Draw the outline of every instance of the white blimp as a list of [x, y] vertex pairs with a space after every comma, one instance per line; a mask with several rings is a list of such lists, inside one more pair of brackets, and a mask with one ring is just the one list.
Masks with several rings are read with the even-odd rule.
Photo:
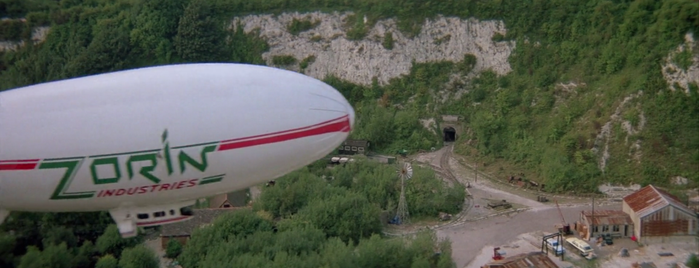
[[189, 219], [192, 215], [190, 208], [200, 198], [243, 189], [271, 180], [316, 161], [335, 150], [347, 137], [354, 123], [354, 110], [345, 98], [335, 89], [319, 80], [294, 72], [269, 67], [243, 64], [183, 64], [134, 69], [39, 84], [0, 92], [0, 224], [11, 211], [65, 212], [109, 211], [123, 238], [137, 235], [137, 228], [172, 223]]

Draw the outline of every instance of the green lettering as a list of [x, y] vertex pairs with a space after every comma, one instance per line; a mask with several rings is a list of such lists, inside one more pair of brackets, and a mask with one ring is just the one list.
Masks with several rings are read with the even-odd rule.
[[162, 141], [165, 145], [164, 150], [164, 155], [168, 172], [168, 175], [171, 175], [173, 172], [173, 168], [171, 158], [169, 143], [167, 140], [168, 133], [167, 129], [165, 129], [162, 135]]
[[70, 161], [50, 162], [44, 162], [39, 165], [39, 169], [50, 169], [65, 168], [66, 170], [63, 176], [59, 182], [55, 190], [50, 199], [54, 200], [71, 199], [77, 199], [92, 198], [96, 192], [93, 191], [68, 193], [67, 191], [72, 182], [81, 160], [68, 160]]
[[[115, 183], [118, 182], [121, 176], [120, 170], [118, 162], [118, 158], [113, 157], [106, 158], [96, 159], [92, 162], [91, 167], [91, 173], [93, 181], [95, 185]], [[115, 176], [111, 178], [99, 178], [98, 176], [96, 167], [100, 165], [112, 165], [115, 173]]]
[[221, 175], [217, 175], [204, 178], [201, 179], [199, 185], [203, 185], [212, 183], [216, 183], [221, 181], [225, 175], [226, 174], [219, 174]]
[[127, 171], [130, 179], [132, 179], [134, 175], [132, 163], [142, 161], [150, 161], [152, 165], [148, 166], [144, 166], [140, 168], [139, 174], [152, 181], [156, 183], [160, 183], [160, 179], [159, 179], [150, 173], [154, 171], [157, 164], [157, 154], [143, 154], [139, 155], [131, 155], [127, 161]]
[[184, 173], [185, 169], [185, 162], [189, 163], [193, 167], [203, 172], [208, 166], [206, 154], [214, 151], [217, 145], [211, 145], [203, 148], [201, 152], [201, 164], [192, 158], [182, 151], [181, 150], [178, 157], [181, 173]]
[[168, 175], [171, 175], [173, 172], [173, 168], [172, 164], [170, 151], [169, 142], [165, 144], [164, 153], [165, 160], [166, 162], [166, 166], [168, 171]]

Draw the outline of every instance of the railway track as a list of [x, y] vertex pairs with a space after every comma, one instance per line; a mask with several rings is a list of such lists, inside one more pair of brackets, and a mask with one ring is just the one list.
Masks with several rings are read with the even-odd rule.
[[451, 154], [452, 149], [453, 151], [453, 144], [451, 144], [446, 146], [440, 160], [440, 168], [442, 169], [442, 173], [447, 177], [447, 179], [451, 180], [455, 183], [459, 183], [459, 182], [453, 174], [449, 166], [449, 161]]
[[[450, 167], [449, 162], [453, 148], [453, 144], [449, 144], [445, 146], [443, 154], [441, 155], [440, 162], [439, 170], [435, 169], [439, 174], [455, 183], [464, 184], [464, 183], [458, 180], [453, 174]], [[472, 207], [473, 203], [472, 197], [466, 188], [466, 197], [464, 198], [464, 202], [462, 206], [462, 210], [456, 215], [453, 216], [452, 220], [447, 223], [437, 226], [433, 229], [438, 229], [445, 228], [462, 224], [466, 222], [465, 218], [468, 213]]]
[[[440, 156], [439, 166], [432, 164], [428, 164], [435, 172], [444, 178], [451, 181], [456, 184], [465, 184], [458, 180], [451, 170], [449, 162], [453, 148], [453, 142], [445, 145], [442, 155]], [[464, 202], [462, 206], [462, 210], [457, 214], [453, 216], [451, 220], [442, 224], [427, 227], [427, 228], [436, 230], [460, 225], [467, 222], [466, 217], [473, 205], [472, 195], [466, 189], [466, 197], [464, 198]], [[399, 236], [412, 234], [417, 232], [423, 228], [419, 228], [418, 230], [409, 231], [405, 231], [398, 233], [391, 233], [384, 230], [384, 234], [394, 236]]]

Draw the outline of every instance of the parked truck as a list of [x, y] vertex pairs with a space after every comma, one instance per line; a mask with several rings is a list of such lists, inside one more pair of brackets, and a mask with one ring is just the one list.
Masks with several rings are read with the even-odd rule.
[[550, 238], [546, 240], [546, 244], [549, 249], [554, 250], [556, 255], [559, 255], [565, 253], [565, 248], [562, 248], [564, 247], [557, 242], [559, 241], [553, 238]]

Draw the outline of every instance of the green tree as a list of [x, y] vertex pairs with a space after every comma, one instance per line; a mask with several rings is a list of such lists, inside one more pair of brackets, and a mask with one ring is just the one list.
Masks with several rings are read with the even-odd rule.
[[129, 36], [129, 30], [122, 24], [123, 18], [105, 19], [101, 20], [94, 26], [96, 34], [83, 52], [66, 66], [67, 75], [71, 77], [109, 72], [122, 69], [130, 64], [128, 61], [132, 59], [129, 55], [132, 49]]
[[160, 264], [159, 258], [153, 250], [142, 244], [140, 244], [134, 247], [124, 249], [119, 261], [119, 268], [158, 268]]
[[72, 230], [63, 226], [54, 226], [50, 229], [49, 229], [42, 235], [43, 239], [43, 246], [47, 247], [51, 245], [57, 245], [64, 242], [70, 248], [77, 247], [78, 241], [74, 234]]
[[12, 267], [14, 260], [14, 250], [16, 243], [16, 237], [12, 235], [8, 234], [4, 232], [0, 232], [0, 267]]
[[87, 268], [94, 267], [95, 263], [94, 258], [96, 251], [97, 251], [94, 244], [91, 241], [87, 240], [78, 248], [74, 260], [73, 258], [73, 263], [72, 267], [77, 268]]
[[[182, 253], [178, 258], [183, 267], [215, 267], [207, 265], [214, 265], [218, 267], [225, 264], [208, 262], [204, 266], [204, 261], [208, 258], [214, 258], [214, 260], [226, 258], [226, 264], [230, 260], [230, 250], [219, 248], [228, 241], [233, 241], [237, 239], [244, 239], [259, 232], [267, 232], [271, 233], [273, 225], [271, 221], [263, 218], [259, 215], [250, 210], [240, 210], [222, 214], [215, 219], [212, 226], [196, 229], [193, 233]], [[230, 245], [236, 248], [237, 251], [246, 252], [238, 247], [248, 245], [264, 245], [269, 241], [264, 239], [258, 239], [254, 240], [250, 239], [242, 243], [234, 243]], [[219, 254], [224, 257], [215, 257]], [[218, 250], [225, 250], [218, 253]]]
[[173, 258], [173, 259], [177, 257], [181, 254], [182, 250], [182, 245], [178, 240], [174, 239], [170, 239], [167, 244], [166, 247], [166, 257], [169, 258]]
[[260, 201], [254, 204], [255, 209], [260, 209], [272, 213], [274, 217], [284, 216], [285, 217], [294, 214], [300, 209], [310, 202], [310, 200], [322, 194], [327, 185], [324, 180], [312, 174], [306, 169], [301, 169], [286, 175], [282, 179], [278, 179], [274, 187], [266, 188], [259, 198]]
[[429, 260], [426, 258], [421, 256], [417, 256], [413, 261], [410, 267], [413, 268], [431, 268], [431, 266]]
[[380, 211], [376, 205], [369, 202], [364, 195], [351, 192], [345, 194], [330, 196], [323, 200], [317, 198], [298, 212], [297, 217], [302, 221], [306, 220], [323, 230], [329, 236], [335, 236], [339, 237], [344, 241], [352, 241], [356, 242], [363, 237], [368, 237], [374, 234], [381, 232], [382, 227], [379, 217]]
[[99, 258], [94, 267], [97, 268], [118, 268], [118, 260], [113, 256], [108, 254]]
[[43, 252], [38, 249], [37, 247], [33, 246], [28, 247], [27, 252], [20, 260], [19, 268], [37, 268], [41, 267], [46, 268], [69, 268], [73, 267], [71, 263], [73, 255], [66, 245], [66, 243], [62, 243], [58, 245], [53, 244], [45, 248]]
[[42, 253], [37, 247], [33, 246], [29, 246], [25, 254], [21, 257], [18, 268], [36, 268], [49, 267], [51, 264], [46, 260], [42, 258]]
[[137, 54], [142, 56], [144, 61], [153, 61], [157, 63], [170, 63], [173, 52], [173, 40], [177, 32], [179, 20], [189, 0], [153, 0], [151, 1], [139, 1], [139, 6], [134, 9], [139, 10], [137, 15], [133, 19], [133, 28], [130, 28], [130, 40], [133, 47]]
[[98, 238], [95, 245], [97, 250], [100, 254], [110, 254], [118, 258], [120, 257], [124, 249], [132, 247], [141, 243], [143, 239], [141, 236], [138, 236], [130, 238], [122, 238], [120, 234], [116, 225], [112, 224], [106, 228], [103, 235]]
[[230, 33], [230, 44], [228, 44], [232, 53], [231, 62], [247, 63], [254, 64], [263, 65], [267, 62], [261, 57], [263, 53], [268, 51], [270, 46], [260, 35], [259, 30], [248, 33], [245, 33], [243, 23], [239, 23]]
[[286, 252], [293, 255], [301, 255], [310, 254], [318, 251], [326, 240], [326, 236], [323, 231], [310, 224], [292, 220], [286, 220], [279, 223], [279, 231], [276, 236], [276, 249], [280, 252]]
[[686, 265], [691, 268], [699, 268], [699, 259], [696, 254], [691, 253], [685, 264]]
[[381, 267], [410, 267], [411, 262], [413, 256], [408, 255], [411, 253], [405, 250], [404, 245], [405, 241], [400, 240], [382, 239], [379, 234], [375, 234], [367, 239], [362, 239], [358, 244], [356, 248], [357, 255], [361, 257], [357, 258], [358, 267], [378, 268]]
[[329, 267], [348, 268], [359, 267], [358, 264], [357, 257], [354, 251], [352, 244], [343, 242], [340, 238], [336, 237], [330, 237], [323, 246], [321, 250], [320, 249], [321, 262], [325, 267]]
[[192, 0], [185, 9], [179, 23], [177, 34], [174, 39], [174, 46], [180, 58], [189, 62], [208, 62], [221, 61], [225, 45], [224, 40], [225, 32], [223, 29], [223, 24], [215, 18], [212, 8], [208, 1], [204, 0]]
[[72, 261], [74, 257], [73, 256], [72, 250], [68, 248], [65, 242], [58, 245], [54, 244], [48, 247], [44, 248], [41, 258], [50, 265], [46, 267], [59, 268], [73, 268]]

